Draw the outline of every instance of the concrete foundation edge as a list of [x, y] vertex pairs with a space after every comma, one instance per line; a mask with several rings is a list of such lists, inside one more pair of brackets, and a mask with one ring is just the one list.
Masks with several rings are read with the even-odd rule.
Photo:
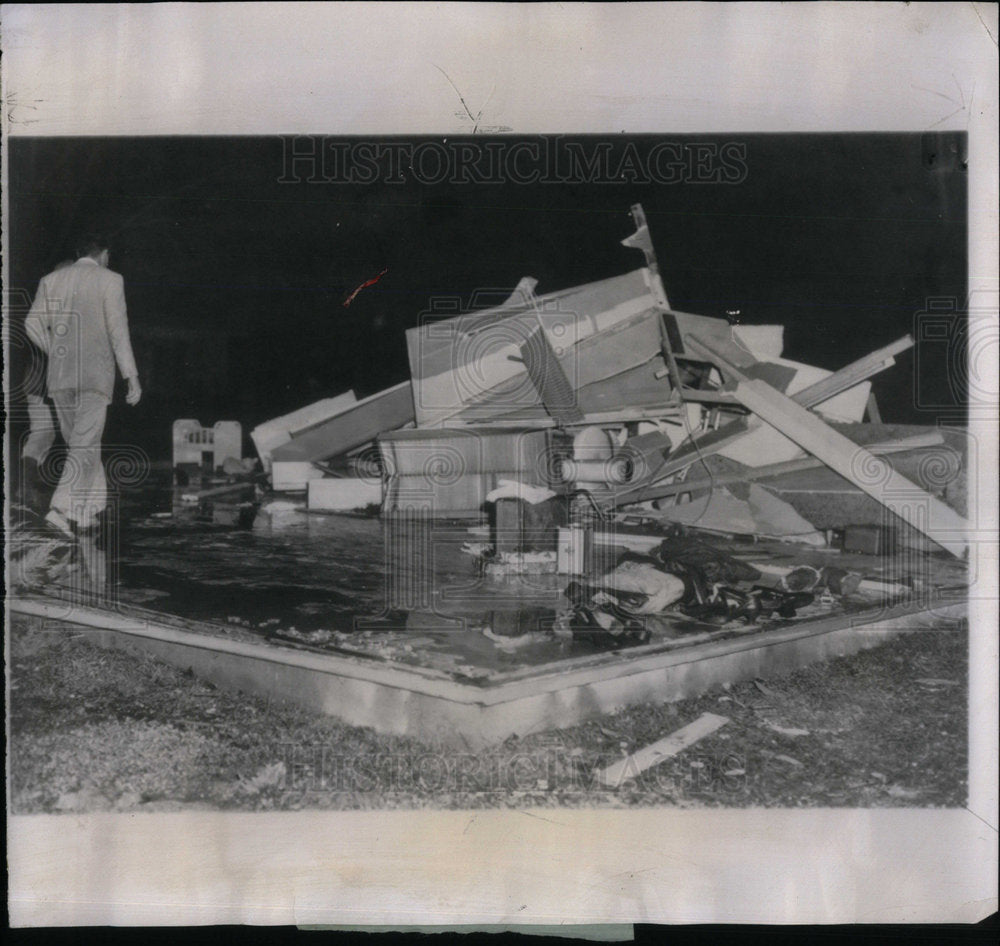
[[[716, 643], [710, 653], [678, 661], [678, 652], [664, 653], [661, 667], [647, 657], [641, 669], [624, 664], [612, 665], [598, 678], [553, 688], [552, 680], [539, 680], [535, 693], [529, 681], [491, 687], [488, 700], [475, 701], [475, 688], [454, 684], [460, 700], [405, 687], [405, 671], [398, 686], [320, 668], [269, 659], [266, 653], [252, 655], [148, 636], [139, 636], [74, 621], [70, 611], [61, 621], [99, 646], [149, 655], [222, 687], [297, 705], [382, 733], [410, 737], [432, 744], [456, 745], [473, 749], [498, 743], [511, 736], [567, 727], [641, 702], [664, 703], [694, 697], [724, 683], [783, 674], [821, 660], [850, 655], [886, 642], [893, 636], [966, 616], [963, 602], [879, 620], [773, 640], [762, 634], [751, 647], [745, 637]], [[35, 609], [9, 601], [11, 612], [37, 616]], [[510, 688], [510, 699], [503, 698], [505, 686]]]

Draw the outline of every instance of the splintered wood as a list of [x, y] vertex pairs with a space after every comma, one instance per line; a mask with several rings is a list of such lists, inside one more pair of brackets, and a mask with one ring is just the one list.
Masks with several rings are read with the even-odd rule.
[[716, 731], [729, 722], [729, 718], [710, 713], [705, 713], [693, 722], [651, 745], [632, 754], [596, 774], [595, 779], [599, 785], [612, 788], [618, 788], [625, 782], [639, 775], [644, 771], [677, 754], [696, 742]]

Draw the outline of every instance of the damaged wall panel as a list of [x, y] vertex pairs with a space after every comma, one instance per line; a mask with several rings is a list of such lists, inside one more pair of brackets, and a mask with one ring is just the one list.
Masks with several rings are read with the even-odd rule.
[[406, 331], [418, 427], [476, 423], [507, 413], [532, 409], [539, 418], [549, 416], [523, 362], [521, 348], [540, 325], [574, 391], [646, 363], [660, 353], [659, 317], [642, 269], [621, 276], [526, 300], [522, 293], [503, 307], [427, 323]]
[[547, 486], [552, 473], [557, 452], [572, 453], [571, 442], [558, 445], [565, 439], [558, 432], [534, 429], [514, 430], [432, 429], [401, 430], [383, 433], [377, 440], [387, 478], [383, 511], [388, 514], [415, 508], [428, 509], [433, 516], [446, 517], [478, 518], [484, 515], [487, 494], [496, 487], [500, 479], [515, 479], [531, 485]]
[[409, 381], [364, 398], [332, 417], [299, 431], [290, 441], [274, 450], [271, 457], [274, 462], [281, 461], [314, 462], [340, 455], [374, 440], [382, 431], [395, 429], [413, 421], [414, 415], [412, 396]]

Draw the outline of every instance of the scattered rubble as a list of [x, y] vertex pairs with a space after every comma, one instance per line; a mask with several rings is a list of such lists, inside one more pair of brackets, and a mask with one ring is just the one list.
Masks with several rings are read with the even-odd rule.
[[[385, 593], [408, 600], [391, 631], [258, 627], [270, 640], [418, 664], [420, 620], [472, 631], [475, 646], [493, 655], [528, 652], [533, 643], [610, 649], [711, 640], [731, 634], [757, 634], [791, 621], [838, 616], [926, 591], [911, 558], [893, 560], [897, 547], [965, 557], [968, 445], [964, 431], [882, 423], [869, 380], [914, 345], [908, 335], [834, 372], [786, 359], [781, 325], [746, 326], [675, 310], [666, 295], [641, 206], [631, 208], [637, 232], [623, 244], [643, 251], [645, 266], [615, 277], [540, 295], [528, 276], [502, 305], [414, 326], [406, 332], [410, 379], [359, 400], [351, 390], [258, 425], [251, 433], [260, 460], [240, 456], [240, 424], [178, 421], [174, 428], [174, 511], [154, 514], [178, 523], [196, 509], [198, 518], [227, 528], [289, 531], [295, 544], [315, 511], [341, 515], [378, 508], [386, 523], [386, 560]], [[448, 528], [487, 525], [454, 549], [476, 558], [483, 617], [445, 610], [413, 593], [435, 577], [428, 523]], [[549, 581], [562, 593], [544, 627], [515, 617], [510, 592], [523, 577], [539, 589]], [[456, 678], [480, 680], [488, 674], [465, 656], [438, 656]], [[22, 555], [22, 571], [53, 570], [52, 549], [40, 544]], [[498, 588], [509, 592], [506, 611], [489, 598]], [[858, 565], [856, 553], [867, 555], [872, 565]]]
[[[406, 331], [411, 379], [359, 401], [351, 390], [256, 427], [252, 436], [275, 491], [309, 489], [309, 508], [343, 512], [380, 502], [383, 514], [480, 519], [489, 513], [516, 541], [495, 540], [497, 554], [549, 550], [527, 540], [526, 517], [543, 496], [565, 510], [559, 525], [597, 526], [620, 511], [638, 511], [660, 525], [677, 524], [722, 536], [774, 537], [823, 549], [837, 542], [877, 554], [896, 541], [922, 541], [960, 557], [966, 552], [964, 432], [882, 424], [869, 381], [914, 345], [907, 335], [834, 372], [786, 359], [781, 325], [731, 325], [725, 320], [678, 311], [668, 302], [642, 207], [631, 208], [637, 231], [622, 244], [642, 251], [646, 266], [621, 276], [536, 296], [536, 280], [526, 276], [503, 305], [421, 325]], [[853, 594], [853, 577], [846, 587], [827, 581], [821, 594]], [[490, 562], [493, 573], [518, 571], [510, 557]], [[582, 496], [597, 515], [589, 524], [576, 513]], [[893, 529], [868, 541], [864, 528], [888, 525]], [[917, 502], [895, 503], [890, 497], [903, 494]], [[911, 513], [917, 504], [929, 511], [927, 518]]]

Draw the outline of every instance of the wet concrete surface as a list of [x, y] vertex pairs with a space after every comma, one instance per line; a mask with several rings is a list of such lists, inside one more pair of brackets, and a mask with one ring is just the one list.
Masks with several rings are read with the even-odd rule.
[[183, 619], [233, 625], [277, 642], [447, 669], [467, 677], [596, 651], [586, 643], [554, 639], [550, 629], [557, 612], [567, 606], [564, 575], [538, 575], [507, 582], [483, 578], [477, 559], [461, 548], [471, 540], [468, 523], [309, 513], [296, 497], [268, 497], [258, 504], [245, 501], [237, 492], [230, 502], [186, 504], [182, 497], [193, 490], [164, 483], [132, 492], [123, 503], [115, 564], [117, 600]]
[[[441, 669], [465, 680], [483, 680], [492, 674], [607, 652], [607, 643], [553, 632], [553, 623], [570, 604], [563, 594], [570, 578], [553, 574], [524, 575], [514, 579], [484, 578], [479, 560], [462, 547], [483, 537], [469, 532], [469, 523], [416, 517], [384, 520], [374, 517], [308, 513], [302, 499], [256, 495], [252, 484], [194, 504], [184, 500], [199, 487], [175, 487], [168, 476], [154, 477], [120, 498], [116, 527], [98, 550], [82, 541], [74, 555], [77, 572], [90, 570], [98, 581], [107, 580], [111, 606], [137, 606], [175, 618], [226, 626], [244, 635], [288, 645]], [[857, 560], [804, 549], [744, 547], [742, 557], [768, 556], [775, 564], [828, 563], [859, 565], [873, 575], [893, 570], [870, 555]], [[649, 620], [650, 644], [693, 642], [721, 629], [677, 615]], [[799, 612], [798, 621], [825, 616], [866, 604], [827, 601]], [[766, 626], [733, 628], [732, 633], [761, 633]]]

